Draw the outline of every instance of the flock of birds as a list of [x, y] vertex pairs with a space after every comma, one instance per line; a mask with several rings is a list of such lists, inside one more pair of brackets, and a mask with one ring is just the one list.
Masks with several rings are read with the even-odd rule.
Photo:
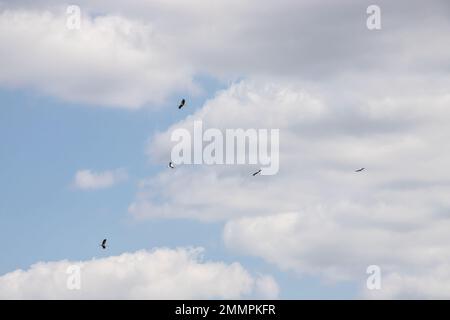
[[[184, 107], [186, 103], [186, 100], [183, 98], [180, 102], [178, 109], [180, 109]], [[99, 246], [103, 248], [101, 249], [106, 249], [107, 247], [106, 245], [107, 239], [104, 239]], [[174, 170], [175, 166], [173, 162], [169, 162], [168, 167]], [[255, 176], [261, 173], [262, 169], [259, 169], [259, 170], [253, 173], [252, 172], [252, 176]], [[363, 167], [354, 171], [357, 173], [364, 171], [366, 169]]]

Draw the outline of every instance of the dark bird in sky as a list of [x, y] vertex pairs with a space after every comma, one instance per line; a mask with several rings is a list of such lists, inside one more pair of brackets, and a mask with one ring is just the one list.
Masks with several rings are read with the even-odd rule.
[[361, 171], [365, 170], [365, 168], [361, 168], [355, 171], [356, 172], [363, 172]]
[[107, 239], [104, 239], [101, 244], [100, 246], [104, 249], [106, 249], [106, 245]]
[[185, 99], [182, 99], [178, 108], [181, 109], [185, 104]]
[[251, 175], [255, 176], [261, 172], [263, 170], [259, 169], [259, 170]]
[[171, 162], [170, 161], [168, 167], [172, 169], [175, 168], [174, 164]]

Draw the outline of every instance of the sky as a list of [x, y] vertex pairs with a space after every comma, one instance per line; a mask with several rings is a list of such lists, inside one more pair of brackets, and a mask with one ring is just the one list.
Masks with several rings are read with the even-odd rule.
[[[293, 1], [107, 0], [67, 2], [61, 1], [0, 1], [0, 299], [369, 299], [450, 298], [450, 201], [449, 141], [450, 135], [450, 41], [450, 6], [447, 1]], [[167, 168], [173, 146], [170, 135], [180, 127], [192, 132], [194, 122], [201, 120], [206, 129], [279, 129], [279, 173], [252, 177], [256, 165], [177, 165], [175, 169]], [[368, 29], [369, 5], [379, 6], [380, 29]], [[72, 266], [80, 266], [81, 285], [74, 290], [67, 285]], [[378, 267], [381, 287], [369, 289], [367, 267]], [[71, 27], [74, 5], [80, 10], [80, 28]], [[99, 245], [105, 237], [109, 243], [104, 251]], [[186, 99], [185, 108], [177, 108], [182, 97]]]

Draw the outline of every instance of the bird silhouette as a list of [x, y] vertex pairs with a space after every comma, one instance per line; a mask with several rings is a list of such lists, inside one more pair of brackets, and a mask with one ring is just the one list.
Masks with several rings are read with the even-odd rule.
[[169, 162], [168, 167], [172, 169], [176, 168], [175, 167], [173, 163], [171, 162]]
[[182, 99], [178, 108], [181, 109], [185, 104], [185, 99]]
[[259, 170], [251, 175], [255, 176], [261, 172], [263, 170], [259, 169]]
[[365, 168], [361, 168], [355, 171], [356, 172], [363, 172], [361, 171], [365, 170]]
[[107, 239], [104, 239], [101, 244], [100, 246], [104, 249], [106, 249], [106, 245]]

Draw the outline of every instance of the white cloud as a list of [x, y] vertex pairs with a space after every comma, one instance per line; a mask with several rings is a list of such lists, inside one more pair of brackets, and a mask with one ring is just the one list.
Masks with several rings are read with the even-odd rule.
[[129, 174], [123, 169], [117, 169], [112, 171], [94, 172], [90, 170], [80, 170], [76, 172], [74, 179], [74, 186], [79, 189], [89, 190], [98, 189], [102, 189], [111, 187], [127, 179]]
[[[118, 256], [79, 262], [73, 261], [41, 262], [33, 265], [27, 270], [17, 270], [0, 277], [0, 299], [7, 299], [236, 299], [248, 297], [265, 297], [275, 298], [278, 293], [278, 288], [275, 281], [269, 275], [253, 276], [238, 263], [228, 264], [221, 262], [204, 261], [202, 257], [203, 249], [199, 248], [191, 249], [186, 248], [172, 249], [159, 248], [150, 252], [143, 250], [132, 253], [125, 253]], [[67, 290], [68, 277], [67, 268], [72, 265], [77, 265], [81, 267], [80, 290]]]
[[[448, 59], [449, 7], [447, 1], [436, 1], [426, 6], [420, 1], [379, 1], [382, 12], [382, 31], [368, 32], [365, 22], [367, 3], [359, 1], [327, 2], [327, 7], [314, 1], [219, 1], [212, 5], [207, 1], [180, 1], [171, 2], [113, 1], [79, 2], [87, 14], [82, 33], [70, 33], [62, 28], [65, 15], [45, 12], [38, 4], [36, 11], [23, 9], [20, 2], [0, 15], [0, 42], [2, 46], [0, 83], [7, 86], [28, 86], [70, 100], [131, 107], [162, 100], [173, 91], [192, 88], [192, 78], [201, 72], [226, 80], [243, 77], [247, 80], [232, 85], [207, 102], [199, 111], [154, 137], [150, 146], [152, 160], [168, 162], [170, 151], [169, 134], [176, 127], [191, 128], [193, 120], [202, 119], [206, 127], [229, 128], [280, 128], [280, 174], [269, 177], [250, 177], [255, 168], [248, 166], [178, 167], [147, 179], [130, 207], [130, 212], [139, 217], [189, 218], [228, 221], [223, 236], [231, 249], [259, 256], [283, 269], [333, 280], [365, 281], [366, 265], [377, 264], [383, 269], [384, 297], [413, 296], [421, 292], [427, 296], [449, 296], [449, 278], [444, 271], [450, 254], [448, 231], [450, 172], [446, 168], [450, 160], [448, 145], [450, 130]], [[359, 175], [352, 172], [362, 166], [368, 169]], [[90, 12], [104, 12], [96, 18]], [[262, 287], [271, 287], [270, 282], [263, 282]]]
[[[224, 241], [229, 248], [242, 253], [260, 257], [286, 271], [290, 270], [300, 274], [318, 276], [332, 283], [336, 281], [358, 281], [362, 296], [368, 298], [448, 298], [450, 294], [450, 279], [447, 262], [450, 257], [450, 248], [447, 231], [450, 226], [448, 219], [442, 218], [431, 221], [424, 218], [418, 218], [416, 213], [406, 206], [390, 211], [388, 207], [382, 208], [353, 208], [343, 206], [336, 212], [329, 208], [319, 208], [301, 213], [289, 213], [270, 216], [242, 218], [228, 222], [224, 230]], [[365, 286], [367, 276], [366, 267], [375, 264], [381, 268], [381, 290], [368, 290]]]
[[81, 30], [69, 30], [66, 26], [66, 15], [64, 10], [47, 11], [19, 10], [0, 10], [0, 40], [3, 50], [0, 51], [0, 85], [11, 87], [27, 87], [71, 101], [117, 107], [136, 108], [149, 103], [157, 103], [163, 101], [172, 91], [193, 89], [190, 68], [179, 58], [174, 58], [175, 48], [168, 44], [163, 35], [155, 34], [151, 24], [132, 20], [116, 15], [110, 15], [93, 17], [87, 14], [83, 15]]
[[[438, 85], [425, 94], [406, 96], [393, 95], [383, 98], [359, 93], [367, 98], [365, 102], [359, 97], [347, 97], [341, 93], [331, 100], [324, 94], [310, 95], [301, 86], [292, 84], [242, 81], [219, 94], [197, 112], [152, 138], [149, 154], [153, 160], [167, 163], [174, 143], [169, 140], [172, 130], [182, 127], [192, 131], [192, 125], [195, 120], [201, 119], [205, 128], [247, 128], [280, 129], [280, 171], [276, 176], [254, 178], [250, 176], [256, 166], [178, 166], [176, 170], [168, 170], [143, 182], [142, 188], [129, 210], [138, 216], [192, 217], [206, 220], [219, 219], [293, 211], [309, 206], [332, 204], [345, 201], [374, 205], [383, 199], [396, 205], [404, 202], [404, 185], [422, 184], [445, 189], [445, 180], [450, 177], [440, 169], [450, 157], [449, 153], [440, 148], [450, 134], [444, 122], [450, 115], [445, 107], [450, 98], [448, 94], [438, 93], [441, 89]], [[417, 207], [423, 207], [419, 202], [429, 197], [445, 203], [442, 193], [421, 192], [422, 196], [417, 198]], [[356, 176], [353, 171], [363, 166], [369, 170]], [[416, 84], [408, 84], [412, 91]]]
[[[129, 208], [136, 216], [193, 217], [205, 220], [221, 219], [253, 213], [258, 214], [263, 210], [271, 212], [292, 206], [289, 200], [292, 195], [281, 189], [279, 183], [262, 185], [258, 179], [249, 179], [250, 174], [256, 170], [257, 166], [178, 166], [176, 170], [167, 171], [142, 183], [143, 187], [136, 200]], [[201, 119], [205, 129], [209, 127], [223, 129], [232, 128], [281, 129], [280, 141], [282, 145], [281, 156], [285, 155], [286, 140], [291, 134], [290, 129], [303, 124], [309, 125], [329, 115], [322, 102], [312, 97], [295, 85], [265, 84], [260, 82], [242, 81], [221, 92], [213, 99], [208, 101], [202, 109], [180, 122], [171, 126], [168, 130], [153, 137], [149, 149], [149, 154], [153, 159], [164, 163], [170, 159], [171, 147], [175, 144], [170, 141], [171, 130], [182, 127], [192, 131], [193, 121]], [[269, 178], [278, 180], [291, 177], [285, 174]], [[285, 164], [281, 163], [281, 170]], [[281, 162], [287, 159], [280, 158]]]
[[226, 81], [244, 77], [267, 77], [271, 79], [301, 79], [322, 86], [325, 80], [340, 78], [345, 83], [345, 76], [364, 73], [366, 81], [380, 74], [393, 76], [404, 74], [420, 76], [429, 75], [446, 75], [445, 67], [449, 46], [446, 36], [450, 30], [447, 1], [437, 1], [425, 6], [419, 1], [391, 1], [381, 0], [377, 3], [382, 9], [383, 29], [376, 33], [366, 29], [366, 9], [370, 2], [353, 0], [337, 3], [329, 1], [325, 5], [312, 1], [285, 0], [276, 2], [255, 0], [249, 1], [226, 0], [210, 3], [196, 0], [182, 1], [91, 1], [79, 0], [83, 18], [81, 31], [66, 30], [66, 8], [58, 1], [35, 2], [25, 1], [4, 2], [0, 8], [0, 69], [0, 86], [30, 88], [71, 101], [129, 108], [158, 104], [172, 94], [182, 91], [196, 92], [195, 77], [204, 74]]
[[[230, 128], [280, 128], [280, 172], [276, 176], [252, 177], [253, 166], [179, 166], [174, 170], [168, 170], [143, 182], [141, 190], [129, 210], [138, 217], [188, 218], [227, 221], [224, 233], [225, 244], [232, 250], [260, 257], [284, 270], [319, 277], [327, 281], [353, 281], [365, 285], [367, 266], [374, 264], [381, 266], [386, 284], [381, 292], [390, 297], [406, 297], [410, 289], [427, 283], [427, 275], [443, 268], [450, 255], [448, 230], [450, 221], [448, 217], [450, 184], [449, 171], [444, 169], [450, 160], [450, 151], [442, 147], [450, 138], [448, 105], [450, 97], [444, 88], [449, 83], [442, 79], [431, 84], [412, 78], [399, 83], [373, 79], [367, 89], [352, 78], [350, 87], [357, 91], [338, 92], [341, 88], [317, 90], [306, 85], [244, 81], [233, 85], [206, 103], [202, 109], [154, 137], [150, 146], [152, 160], [168, 159], [171, 146], [169, 138], [172, 129], [180, 127], [191, 129], [193, 120], [202, 119], [205, 127]], [[436, 272], [438, 279], [444, 282], [441, 290], [432, 293], [434, 286], [427, 286], [422, 296], [450, 296], [445, 275]], [[366, 171], [357, 174], [353, 170], [366, 166]], [[394, 275], [400, 275], [401, 281], [394, 281]], [[381, 96], [373, 88], [386, 92]]]

